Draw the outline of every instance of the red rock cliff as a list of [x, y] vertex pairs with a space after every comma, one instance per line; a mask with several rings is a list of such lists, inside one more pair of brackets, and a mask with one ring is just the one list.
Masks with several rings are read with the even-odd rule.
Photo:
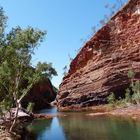
[[55, 91], [53, 86], [50, 80], [46, 78], [46, 79], [43, 80], [35, 84], [31, 90], [30, 90], [29, 94], [27, 94], [24, 98], [22, 102], [22, 106], [26, 108], [29, 102], [35, 103], [34, 110], [38, 110], [43, 109], [48, 107], [50, 102], [53, 102], [51, 101], [55, 100], [56, 95], [56, 91]]
[[126, 88], [130, 83], [130, 79], [128, 79], [127, 74], [129, 69], [133, 69], [136, 74], [135, 79], [140, 79], [140, 0], [130, 0], [127, 5], [122, 8], [113, 18], [102, 28], [88, 41], [75, 58], [70, 65], [70, 69], [68, 73], [64, 78], [59, 90], [59, 94], [57, 96], [58, 107], [61, 109], [61, 107], [74, 106], [85, 106], [101, 104], [106, 103], [106, 98], [112, 91], [118, 96], [122, 96]]

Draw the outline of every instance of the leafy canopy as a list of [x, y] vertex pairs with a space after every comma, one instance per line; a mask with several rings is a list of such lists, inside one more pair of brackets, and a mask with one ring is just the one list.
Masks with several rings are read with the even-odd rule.
[[52, 63], [48, 63], [44, 62], [45, 63], [38, 62], [37, 66], [34, 69], [31, 65], [31, 62], [32, 56], [34, 53], [35, 48], [37, 48], [44, 39], [46, 32], [35, 28], [29, 27], [25, 28], [27, 29], [22, 29], [22, 28], [18, 26], [14, 28], [13, 27], [9, 33], [5, 33], [7, 17], [4, 14], [4, 12], [2, 8], [0, 8], [0, 111], [1, 113], [6, 110], [10, 109], [12, 107], [19, 107], [21, 101], [26, 94], [28, 94], [33, 85], [37, 82], [41, 80], [46, 77], [51, 79], [53, 75], [54, 76], [58, 74], [52, 66]]

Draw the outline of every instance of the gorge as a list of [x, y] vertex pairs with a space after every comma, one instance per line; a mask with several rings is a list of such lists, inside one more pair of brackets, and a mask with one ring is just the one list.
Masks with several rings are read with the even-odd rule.
[[[0, 47], [0, 107], [0, 139], [3, 140], [7, 139], [32, 140], [94, 140], [140, 140], [140, 134], [139, 132], [140, 128], [140, 57], [140, 0], [129, 0], [127, 4], [123, 7], [100, 29], [95, 33], [91, 39], [85, 43], [71, 63], [68, 71], [63, 78], [62, 82], [57, 90], [53, 85], [53, 81], [52, 77], [57, 75], [56, 69], [52, 67], [52, 63], [45, 62], [43, 63], [39, 61], [33, 69], [32, 59], [35, 51], [34, 47], [38, 47], [42, 41], [46, 32], [33, 28], [23, 29], [19, 27], [13, 28], [9, 34], [3, 33], [3, 35], [0, 39], [2, 45]], [[55, 50], [59, 54], [56, 56], [53, 50], [49, 57], [53, 57], [57, 59], [62, 56]], [[51, 12], [57, 14], [58, 8], [54, 9], [54, 2]], [[121, 100], [123, 106], [117, 106]], [[44, 61], [47, 56], [45, 51]], [[6, 19], [5, 14], [2, 18]], [[62, 43], [60, 38], [57, 39]], [[58, 42], [53, 38], [54, 42]], [[70, 13], [72, 12], [70, 7]], [[53, 24], [53, 30], [55, 29]]]

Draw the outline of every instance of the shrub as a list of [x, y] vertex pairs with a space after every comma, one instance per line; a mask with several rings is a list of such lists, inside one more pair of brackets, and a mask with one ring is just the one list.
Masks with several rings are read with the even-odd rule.
[[110, 104], [114, 104], [115, 100], [115, 95], [112, 91], [111, 93], [107, 98], [108, 103]]
[[114, 93], [110, 94], [107, 99], [108, 103], [111, 107], [125, 107], [131, 104], [140, 104], [140, 81], [134, 81], [134, 78], [135, 74], [133, 70], [129, 70], [128, 73], [128, 77], [130, 78], [131, 82], [130, 86], [129, 87], [128, 89], [127, 87], [125, 94], [125, 98], [120, 98], [118, 99], [119, 100], [115, 99], [115, 97]]
[[135, 81], [132, 87], [133, 94], [132, 97], [132, 102], [138, 104], [140, 104], [140, 81], [136, 81], [136, 83]]

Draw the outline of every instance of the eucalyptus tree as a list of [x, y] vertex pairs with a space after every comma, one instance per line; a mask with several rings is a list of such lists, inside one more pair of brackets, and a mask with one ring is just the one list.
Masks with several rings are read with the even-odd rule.
[[[51, 63], [42, 63], [40, 61], [34, 69], [31, 65], [31, 62], [32, 56], [34, 53], [35, 48], [38, 47], [43, 40], [46, 34], [46, 32], [38, 29], [35, 29], [31, 27], [27, 27], [26, 29], [22, 29], [22, 28], [18, 26], [14, 28], [13, 27], [9, 33], [5, 33], [4, 31], [6, 27], [6, 18], [4, 14], [2, 9], [0, 9], [0, 27], [1, 31], [0, 38], [0, 97], [1, 113], [4, 111], [11, 110], [9, 109], [16, 106], [15, 117], [10, 128], [10, 131], [12, 131], [16, 123], [19, 110], [21, 102], [25, 95], [27, 95], [35, 83], [44, 78], [52, 78], [53, 75], [57, 75], [57, 73], [54, 68], [53, 68]], [[25, 86], [24, 81], [26, 81], [26, 85]]]

